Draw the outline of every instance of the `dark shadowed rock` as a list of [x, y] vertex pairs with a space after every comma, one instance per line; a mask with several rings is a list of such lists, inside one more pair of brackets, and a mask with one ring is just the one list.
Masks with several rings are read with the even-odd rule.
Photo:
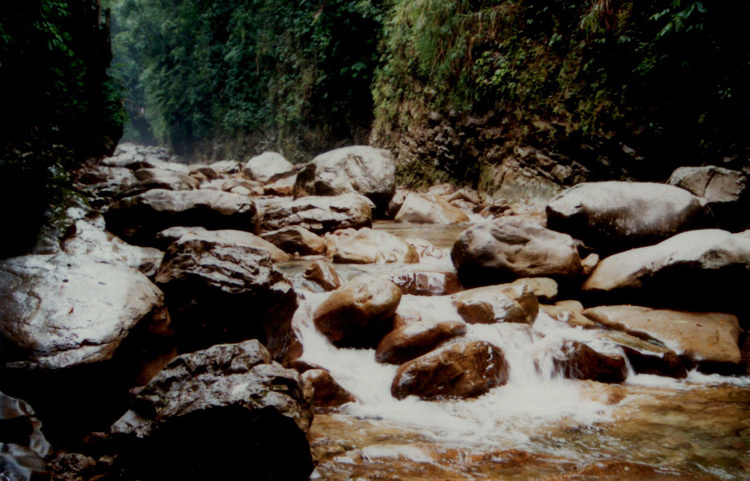
[[395, 217], [395, 222], [408, 223], [454, 224], [469, 222], [469, 217], [460, 209], [452, 205], [446, 200], [436, 195], [411, 193], [406, 196], [406, 197]]
[[269, 353], [256, 339], [238, 344], [220, 345], [176, 358], [147, 385], [135, 400], [130, 410], [111, 426], [113, 439], [123, 444], [116, 466], [126, 473], [129, 479], [161, 480], [170, 479], [236, 479], [242, 473], [255, 480], [306, 480], [314, 467], [306, 434], [312, 421], [312, 411], [298, 374], [272, 361]]
[[396, 284], [401, 290], [403, 294], [425, 296], [436, 296], [453, 294], [463, 289], [457, 276], [453, 272], [435, 271], [413, 271], [411, 272], [401, 272], [390, 277], [390, 280]]
[[581, 270], [581, 261], [574, 241], [570, 236], [552, 231], [529, 219], [518, 217], [503, 217], [488, 223], [472, 227], [462, 233], [456, 241], [451, 252], [451, 257], [463, 285], [468, 286], [488, 285], [512, 281], [520, 277], [544, 277], [567, 278], [578, 275]]
[[245, 170], [251, 179], [257, 181], [264, 183], [269, 183], [289, 175], [294, 169], [294, 165], [285, 159], [281, 154], [273, 152], [265, 152], [248, 160], [245, 164]]
[[539, 306], [537, 298], [526, 285], [504, 285], [490, 286], [468, 290], [453, 295], [452, 300], [459, 314], [469, 324], [492, 324], [500, 322], [519, 323], [529, 324], [533, 323], [538, 313]]
[[198, 188], [200, 182], [186, 173], [154, 168], [144, 168], [135, 171], [134, 174], [138, 182], [136, 182], [120, 192], [118, 197], [123, 197], [135, 195], [153, 189], [161, 189], [177, 191], [184, 190], [192, 190]]
[[706, 166], [702, 167], [681, 167], [674, 171], [668, 183], [687, 190], [693, 194], [706, 200], [709, 207], [716, 217], [719, 227], [732, 231], [740, 231], [748, 228], [750, 221], [746, 215], [750, 207], [750, 184], [747, 177], [744, 173], [715, 166]]
[[633, 336], [621, 331], [609, 330], [602, 330], [596, 334], [601, 339], [613, 343], [621, 348], [627, 357], [634, 371], [639, 374], [650, 374], [681, 378], [687, 377], [687, 372], [683, 363], [674, 351], [653, 340], [649, 341]]
[[260, 237], [248, 232], [228, 229], [218, 230], [210, 230], [200, 227], [172, 227], [157, 234], [157, 238], [166, 250], [174, 241], [194, 239], [220, 243], [261, 249], [267, 252], [275, 263], [289, 260], [289, 255], [271, 243]]
[[255, 203], [245, 196], [211, 190], [171, 191], [160, 189], [156, 189], [131, 197], [125, 198], [113, 204], [105, 215], [108, 229], [125, 240], [138, 245], [150, 245], [154, 243], [156, 233], [174, 226], [201, 226], [208, 229], [230, 229], [254, 232], [256, 228], [257, 217]]
[[402, 364], [430, 352], [446, 341], [464, 335], [466, 331], [466, 324], [456, 321], [421, 321], [400, 327], [391, 332], [381, 341], [376, 350], [376, 358], [377, 362], [388, 364]]
[[476, 397], [486, 393], [492, 388], [507, 383], [508, 367], [503, 354], [500, 349], [486, 342], [480, 341], [464, 341], [450, 344], [403, 364], [398, 370], [391, 388], [392, 395], [399, 400], [411, 395], [424, 399], [467, 398]]
[[705, 370], [736, 368], [741, 361], [741, 355], [738, 343], [740, 330], [737, 317], [731, 314], [713, 313], [697, 313], [660, 309], [660, 310], [628, 305], [629, 306], [602, 306], [585, 310], [583, 315], [609, 328], [623, 331], [631, 335], [647, 340], [654, 340], [673, 350], [691, 363], [699, 365]]
[[597, 248], [606, 254], [655, 243], [687, 230], [709, 227], [712, 220], [702, 200], [683, 189], [664, 184], [628, 182], [599, 182], [595, 183], [583, 183], [566, 190], [550, 201], [546, 208], [548, 227], [580, 239], [588, 246]]
[[328, 232], [332, 232], [338, 229], [372, 227], [372, 210], [367, 199], [355, 194], [348, 194], [331, 197], [311, 196], [295, 199], [283, 198], [259, 199], [258, 206], [262, 213], [260, 227], [262, 231], [271, 231], [278, 230], [284, 227], [296, 225], [303, 227], [319, 235]]
[[304, 274], [304, 278], [316, 284], [326, 291], [331, 291], [341, 287], [341, 279], [331, 265], [326, 262], [316, 261], [309, 265]]
[[355, 397], [336, 382], [328, 371], [321, 369], [311, 369], [306, 371], [302, 375], [302, 379], [311, 383], [314, 389], [313, 403], [316, 408], [328, 408], [337, 407], [347, 403], [356, 401]]
[[57, 255], [19, 257], [0, 262], [0, 360], [3, 364], [3, 374], [0, 378], [0, 388], [9, 395], [18, 396], [32, 403], [47, 429], [48, 436], [74, 435], [91, 428], [111, 416], [117, 416], [130, 387], [143, 383], [170, 358], [172, 352], [171, 327], [162, 292], [142, 274], [134, 270], [96, 262], [80, 256]]
[[219, 240], [193, 239], [188, 236], [171, 244], [155, 282], [164, 290], [174, 322], [179, 349], [184, 352], [205, 348], [218, 343], [238, 342], [249, 339], [260, 339], [278, 359], [282, 359], [288, 346], [291, 330], [290, 325], [292, 316], [297, 307], [297, 297], [289, 281], [275, 268], [267, 251], [253, 246], [225, 243]]
[[380, 210], [384, 212], [395, 192], [395, 165], [391, 151], [367, 146], [350, 146], [327, 152], [316, 157], [298, 173], [294, 191], [294, 197], [311, 196], [334, 196], [346, 193], [359, 193], [371, 199]]
[[393, 263], [397, 262], [411, 264], [419, 262], [419, 256], [413, 246], [400, 238], [387, 232], [366, 228], [362, 228], [352, 235], [336, 241], [332, 254], [333, 261], [337, 263], [362, 264], [385, 263]]
[[260, 236], [265, 240], [273, 244], [285, 252], [290, 254], [309, 255], [325, 255], [328, 249], [325, 239], [300, 226], [289, 226], [278, 230], [264, 233]]
[[733, 234], [726, 231], [710, 229], [686, 232], [655, 245], [631, 250], [608, 257], [601, 261], [583, 286], [584, 290], [619, 303], [642, 303], [648, 305], [666, 306], [692, 310], [715, 310], [738, 311], [744, 308], [745, 287], [750, 281], [750, 237], [747, 233]]
[[44, 459], [52, 452], [52, 447], [41, 432], [41, 422], [34, 416], [34, 412], [29, 404], [21, 400], [6, 395], [0, 392], [0, 475], [7, 480], [20, 480], [18, 481], [49, 479], [49, 475]]
[[375, 347], [392, 328], [394, 315], [401, 299], [401, 291], [395, 284], [383, 278], [372, 276], [361, 276], [336, 290], [320, 305], [313, 315], [315, 326], [337, 347]]
[[616, 354], [598, 352], [587, 345], [576, 341], [564, 341], [560, 349], [555, 355], [553, 361], [556, 368], [565, 378], [591, 380], [607, 383], [619, 383], [624, 381], [628, 374], [626, 361], [624, 356]]

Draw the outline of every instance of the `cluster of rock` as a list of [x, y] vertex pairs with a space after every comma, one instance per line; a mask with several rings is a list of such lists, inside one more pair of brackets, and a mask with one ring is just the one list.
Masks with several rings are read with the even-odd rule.
[[[104, 214], [71, 209], [72, 225], [54, 252], [0, 260], [0, 410], [2, 426], [21, 426], [0, 436], [0, 461], [21, 479], [31, 479], [53, 470], [60, 479], [149, 479], [230, 477], [244, 469], [255, 479], [306, 479], [314, 467], [306, 435], [312, 420], [312, 406], [325, 407], [356, 401], [325, 369], [304, 362], [304, 347], [291, 322], [306, 292], [330, 292], [311, 317], [317, 329], [339, 348], [372, 348], [377, 362], [399, 365], [392, 387], [393, 396], [432, 399], [475, 397], [507, 382], [510, 368], [501, 347], [467, 336], [470, 324], [495, 324], [526, 329], [531, 337], [540, 311], [560, 322], [592, 330], [622, 353], [599, 352], [584, 343], [565, 339], [554, 358], [563, 376], [621, 383], [631, 366], [635, 371], [681, 377], [695, 365], [714, 371], [740, 365], [738, 318], [732, 314], [704, 314], [643, 307], [596, 305], [588, 309], [571, 299], [576, 295], [645, 292], [640, 298], [667, 302], [690, 288], [712, 290], [724, 300], [738, 291], [749, 271], [750, 235], [699, 227], [739, 225], [721, 217], [746, 200], [745, 191], [726, 180], [706, 182], [700, 198], [678, 187], [615, 183], [582, 185], [562, 194], [548, 204], [546, 225], [533, 217], [516, 215], [506, 202], [490, 200], [473, 190], [437, 186], [422, 194], [396, 188], [394, 161], [388, 151], [361, 146], [333, 150], [298, 167], [269, 152], [245, 162], [227, 161], [187, 166], [160, 150], [125, 144], [112, 156], [77, 172], [79, 187]], [[372, 226], [375, 217], [410, 223], [461, 224], [482, 219], [459, 237], [451, 253], [455, 271], [423, 268], [419, 260], [443, 255], [425, 239], [402, 239]], [[344, 283], [331, 264], [391, 264], [403, 267], [386, 276], [361, 276]], [[434, 320], [402, 303], [403, 296], [429, 296], [453, 315]], [[304, 258], [308, 266], [300, 281], [285, 275], [278, 264]], [[716, 193], [729, 184], [738, 188], [734, 202]], [[55, 449], [42, 438], [34, 412], [24, 401], [33, 407]], [[683, 174], [674, 183], [689, 185]]]

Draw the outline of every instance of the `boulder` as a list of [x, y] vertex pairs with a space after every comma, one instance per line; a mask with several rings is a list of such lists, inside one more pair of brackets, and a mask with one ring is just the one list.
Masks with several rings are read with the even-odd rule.
[[750, 226], [746, 213], [750, 208], [750, 184], [746, 175], [742, 172], [715, 166], [705, 166], [701, 167], [681, 167], [674, 171], [667, 183], [682, 188], [707, 201], [709, 207], [716, 217], [719, 227], [732, 231], [740, 231], [746, 229]]
[[619, 383], [624, 381], [628, 376], [627, 364], [624, 356], [616, 354], [599, 352], [585, 344], [575, 341], [568, 340], [563, 342], [559, 351], [554, 355], [553, 362], [557, 372], [566, 378], [575, 379], [591, 380], [606, 383]]
[[612, 343], [621, 348], [627, 357], [634, 372], [640, 374], [648, 374], [666, 376], [681, 379], [687, 377], [687, 372], [683, 363], [674, 351], [655, 341], [649, 341], [633, 336], [621, 331], [611, 330], [600, 330], [597, 334], [598, 339]]
[[173, 242], [181, 240], [197, 239], [209, 242], [215, 242], [224, 244], [242, 246], [261, 249], [267, 252], [274, 262], [281, 262], [289, 260], [289, 255], [271, 243], [260, 237], [248, 232], [228, 229], [220, 230], [208, 230], [202, 227], [172, 227], [157, 234], [157, 238], [166, 250]]
[[264, 233], [260, 236], [265, 240], [273, 244], [280, 249], [290, 254], [307, 255], [326, 255], [328, 248], [326, 241], [321, 237], [298, 225], [285, 227], [281, 229]]
[[329, 197], [311, 196], [293, 200], [286, 198], [274, 198], [258, 200], [258, 205], [262, 213], [260, 225], [262, 231], [271, 231], [294, 225], [303, 227], [319, 235], [324, 233], [349, 228], [372, 227], [372, 211], [369, 203], [365, 197], [354, 194]]
[[288, 349], [291, 333], [291, 319], [297, 307], [297, 296], [289, 281], [275, 268], [267, 251], [254, 246], [224, 242], [220, 239], [196, 238], [185, 236], [171, 244], [155, 280], [165, 293], [174, 322], [178, 347], [182, 352], [193, 351], [221, 343], [239, 342], [249, 339], [258, 339], [268, 347], [277, 359], [282, 359]]
[[259, 196], [264, 194], [265, 190], [263, 186], [260, 182], [252, 181], [247, 179], [241, 178], [220, 178], [203, 183], [200, 188], [204, 190], [213, 190], [236, 194], [246, 196]]
[[396, 216], [404, 202], [406, 198], [410, 193], [410, 191], [401, 188], [397, 188], [394, 195], [389, 202], [385, 212], [385, 219], [392, 219]]
[[542, 277], [569, 278], [578, 275], [581, 270], [581, 261], [574, 241], [570, 236], [547, 229], [532, 220], [520, 217], [502, 217], [485, 224], [481, 224], [470, 228], [463, 232], [456, 241], [451, 251], [451, 257], [463, 286], [489, 285], [512, 281], [520, 277]]
[[602, 306], [585, 310], [584, 315], [604, 326], [624, 332], [642, 339], [657, 341], [681, 356], [692, 364], [696, 364], [704, 370], [732, 369], [741, 363], [741, 355], [738, 343], [740, 330], [737, 317], [731, 314], [715, 313], [699, 313], [685, 312], [663, 309], [653, 309], [637, 306], [623, 305], [621, 306]]
[[137, 182], [119, 194], [122, 197], [138, 194], [152, 189], [179, 190], [192, 190], [198, 188], [199, 182], [187, 173], [155, 168], [145, 168], [134, 171]]
[[341, 279], [331, 265], [326, 262], [319, 261], [315, 261], [308, 266], [304, 273], [304, 278], [314, 283], [319, 286], [325, 291], [332, 291], [341, 287]]
[[406, 197], [401, 207], [395, 217], [395, 222], [410, 223], [457, 224], [469, 222], [469, 217], [460, 209], [452, 205], [444, 199], [436, 195], [411, 193], [406, 196]]
[[313, 315], [315, 326], [323, 334], [337, 347], [375, 347], [393, 326], [393, 318], [401, 299], [401, 291], [395, 284], [383, 278], [372, 276], [360, 276], [331, 293], [327, 299], [319, 306]]
[[294, 165], [285, 159], [281, 154], [273, 152], [265, 152], [257, 156], [254, 156], [245, 163], [245, 170], [251, 179], [257, 181], [264, 183], [270, 183], [286, 176], [292, 173], [294, 169]]
[[167, 479], [236, 479], [241, 472], [257, 480], [282, 480], [307, 479], [314, 467], [306, 435], [312, 422], [313, 413], [298, 374], [272, 361], [270, 354], [256, 339], [237, 344], [217, 345], [205, 350], [180, 356], [167, 365], [139, 394], [128, 411], [111, 428], [111, 438], [122, 445], [115, 468], [127, 474], [126, 479], [162, 480]]
[[584, 290], [612, 300], [698, 310], [729, 310], [744, 309], [745, 286], [750, 282], [750, 237], [746, 234], [733, 234], [721, 230], [709, 229], [682, 233], [656, 245], [635, 249], [617, 254], [603, 259], [583, 285]]
[[294, 186], [296, 182], [296, 175], [289, 175], [267, 184], [264, 187], [264, 191], [265, 195], [276, 196], [292, 196], [293, 194]]
[[658, 183], [620, 182], [613, 181], [579, 184], [564, 191], [550, 201], [546, 208], [547, 226], [552, 229], [566, 233], [605, 253], [610, 253], [655, 243], [687, 230], [708, 227], [711, 221], [710, 213], [701, 199], [678, 187]]
[[210, 229], [232, 229], [252, 232], [256, 231], [257, 215], [255, 203], [245, 196], [223, 192], [207, 190], [181, 191], [171, 191], [160, 189], [154, 189], [138, 195], [122, 199], [111, 206], [105, 216], [109, 230], [129, 242], [139, 245], [153, 245], [157, 233], [172, 226], [200, 226]]
[[494, 387], [503, 385], [507, 382], [509, 369], [501, 349], [483, 341], [462, 341], [447, 345], [410, 361], [400, 366], [392, 384], [391, 393], [396, 399], [403, 399], [411, 395], [428, 400], [454, 398], [472, 398], [484, 394]]
[[520, 285], [527, 286], [537, 298], [541, 302], [554, 302], [558, 294], [558, 284], [554, 279], [543, 277], [537, 277], [533, 278], [524, 278], [518, 279], [510, 284], [515, 285]]
[[86, 257], [93, 260], [119, 266], [126, 266], [137, 270], [150, 278], [155, 275], [162, 261], [164, 253], [156, 248], [135, 246], [128, 244], [112, 234], [85, 220], [77, 220], [67, 231], [61, 243], [62, 250], [69, 255]]
[[565, 323], [572, 327], [580, 327], [588, 329], [600, 326], [583, 315], [584, 307], [579, 301], [570, 300], [556, 302], [554, 305], [548, 305], [540, 304], [539, 309], [554, 320]]
[[294, 189], [294, 197], [311, 196], [335, 196], [346, 193], [358, 193], [371, 199], [380, 210], [384, 212], [395, 192], [395, 164], [390, 151], [367, 146], [353, 146], [336, 149], [317, 156], [298, 173]]
[[143, 275], [135, 270], [97, 262], [81, 256], [57, 255], [40, 255], [13, 258], [0, 262], [0, 361], [3, 365], [0, 388], [9, 395], [21, 397], [33, 404], [52, 436], [72, 436], [91, 429], [99, 422], [110, 422], [126, 399], [129, 388], [146, 382], [153, 371], [158, 370], [172, 355], [171, 325], [162, 292]]
[[132, 170], [122, 167], [110, 167], [99, 165], [86, 168], [78, 172], [76, 176], [76, 181], [84, 193], [99, 197], [110, 198], [114, 197], [119, 193], [137, 182], [135, 175]]
[[376, 361], [380, 363], [400, 365], [425, 354], [433, 350], [446, 341], [466, 334], [466, 324], [456, 321], [421, 321], [402, 326], [389, 333], [379, 344], [376, 350]]
[[469, 324], [492, 324], [500, 322], [519, 323], [529, 324], [533, 323], [538, 313], [539, 306], [537, 298], [526, 285], [497, 285], [468, 290], [453, 295], [452, 301], [461, 317]]
[[220, 161], [214, 162], [208, 165], [221, 177], [231, 177], [229, 176], [240, 178], [245, 177], [244, 165], [240, 162], [235, 160], [222, 160]]
[[311, 369], [304, 372], [301, 376], [304, 381], [309, 382], [314, 388], [313, 403], [316, 408], [332, 408], [356, 401], [354, 396], [336, 382], [329, 372], [323, 369]]
[[152, 146], [143, 146], [130, 143], [125, 143], [118, 145], [113, 156], [102, 159], [102, 165], [112, 167], [122, 167], [134, 170], [142, 168], [160, 168], [188, 173], [189, 169], [186, 165], [170, 161], [171, 157], [165, 148]]
[[333, 261], [337, 263], [362, 264], [385, 263], [393, 263], [397, 262], [411, 264], [419, 262], [419, 256], [414, 248], [408, 243], [396, 236], [387, 232], [365, 228], [358, 230], [355, 234], [337, 242], [332, 254]]
[[422, 296], [438, 296], [454, 294], [462, 289], [460, 282], [456, 274], [452, 272], [442, 271], [412, 271], [410, 272], [402, 272], [392, 275], [389, 279], [397, 285], [401, 290], [403, 294]]
[[5, 480], [23, 480], [50, 479], [44, 459], [52, 452], [52, 447], [41, 431], [41, 423], [34, 415], [34, 410], [24, 401], [6, 395], [0, 391], [0, 473]]

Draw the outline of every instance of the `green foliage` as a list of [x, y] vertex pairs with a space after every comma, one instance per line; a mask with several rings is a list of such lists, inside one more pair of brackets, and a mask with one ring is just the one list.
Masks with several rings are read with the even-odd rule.
[[354, 139], [368, 126], [373, 111], [369, 90], [372, 74], [377, 62], [381, 9], [376, 1], [362, 0], [353, 2], [341, 0], [315, 1], [228, 0], [224, 2], [168, 0], [122, 0], [115, 8], [116, 34], [113, 42], [118, 74], [130, 92], [127, 106], [132, 120], [145, 115], [158, 140], [169, 144], [179, 152], [189, 154], [208, 144], [223, 144], [215, 155], [239, 155], [259, 147], [249, 144], [260, 139], [271, 139], [274, 147], [288, 150], [287, 154], [294, 158], [297, 151], [315, 150], [317, 144], [327, 144]]

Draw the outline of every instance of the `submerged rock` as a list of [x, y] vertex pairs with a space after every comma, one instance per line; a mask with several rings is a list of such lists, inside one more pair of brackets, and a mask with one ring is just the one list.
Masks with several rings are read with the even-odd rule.
[[291, 333], [290, 322], [297, 305], [297, 297], [292, 286], [282, 273], [275, 268], [267, 251], [250, 245], [227, 243], [219, 239], [212, 240], [186, 236], [171, 244], [156, 279], [157, 284], [164, 290], [174, 322], [179, 349], [184, 352], [205, 348], [215, 344], [257, 339], [264, 343], [279, 360], [287, 351]]
[[461, 292], [452, 296], [452, 301], [461, 317], [469, 324], [492, 324], [500, 322], [519, 323], [529, 324], [533, 323], [538, 313], [539, 307], [538, 300], [531, 290], [526, 285], [514, 285], [510, 284], [477, 288]]
[[549, 202], [546, 208], [548, 228], [569, 234], [583, 241], [586, 245], [610, 253], [655, 243], [687, 230], [708, 227], [711, 221], [710, 214], [702, 200], [683, 189], [668, 185], [655, 183], [613, 182], [582, 183], [564, 191]]
[[328, 232], [332, 232], [338, 229], [372, 227], [372, 210], [367, 199], [355, 194], [348, 194], [331, 197], [310, 196], [298, 199], [276, 198], [258, 200], [258, 205], [262, 213], [260, 225], [262, 231], [274, 231], [289, 226], [301, 226], [319, 235]]
[[169, 479], [234, 479], [242, 475], [261, 480], [306, 480], [314, 466], [306, 434], [311, 424], [313, 415], [298, 374], [272, 361], [269, 353], [256, 339], [238, 344], [220, 345], [176, 358], [141, 391], [130, 409], [111, 428], [113, 439], [123, 445], [116, 466], [127, 473], [130, 479], [162, 480]]
[[209, 229], [232, 229], [252, 232], [256, 231], [257, 214], [254, 202], [245, 196], [211, 190], [173, 191], [155, 189], [132, 197], [125, 198], [113, 204], [105, 215], [107, 226], [112, 232], [126, 240], [138, 245], [153, 245], [157, 233], [174, 226], [199, 226]]
[[298, 173], [294, 189], [294, 197], [313, 196], [335, 196], [347, 193], [357, 193], [365, 196], [372, 200], [380, 211], [384, 211], [395, 192], [396, 184], [394, 159], [390, 151], [367, 146], [352, 146], [333, 150], [317, 156]]
[[460, 235], [452, 248], [451, 257], [462, 283], [466, 286], [474, 286], [495, 284], [512, 281], [520, 277], [573, 277], [581, 272], [581, 261], [574, 241], [570, 236], [552, 231], [529, 219], [518, 217], [503, 217], [488, 223], [469, 228]]
[[336, 241], [332, 254], [333, 261], [337, 263], [362, 264], [385, 263], [402, 263], [411, 264], [419, 262], [419, 256], [413, 246], [396, 236], [387, 232], [375, 230], [368, 228], [362, 228], [352, 235]]
[[315, 325], [333, 344], [339, 347], [375, 347], [393, 326], [393, 318], [401, 299], [401, 291], [395, 284], [383, 278], [372, 276], [361, 276], [336, 290], [318, 307], [313, 316]]
[[402, 399], [412, 395], [424, 399], [469, 398], [479, 396], [488, 392], [491, 388], [505, 384], [508, 378], [508, 366], [502, 351], [493, 345], [483, 341], [463, 341], [450, 344], [408, 362], [400, 367], [392, 384], [391, 393], [396, 399]]
[[620, 330], [642, 339], [658, 341], [684, 358], [704, 369], [710, 370], [736, 367], [741, 361], [741, 353], [738, 345], [740, 328], [737, 317], [732, 314], [683, 312], [663, 309], [659, 310], [636, 306], [603, 306], [585, 310], [583, 315], [609, 328]]

